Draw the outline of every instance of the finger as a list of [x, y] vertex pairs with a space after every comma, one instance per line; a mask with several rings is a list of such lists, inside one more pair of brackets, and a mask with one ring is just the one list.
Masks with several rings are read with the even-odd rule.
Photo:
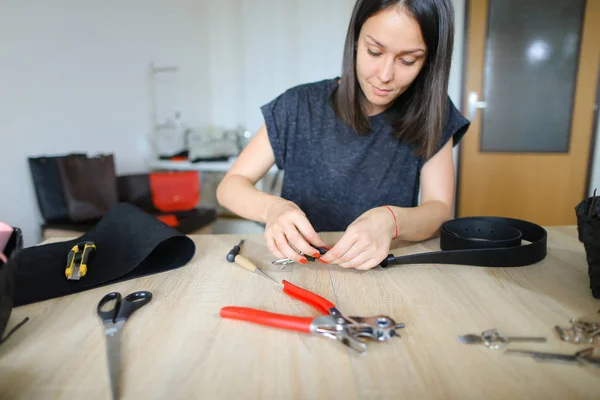
[[331, 261], [334, 264], [338, 264], [338, 265], [350, 262], [352, 260], [365, 251], [365, 246], [359, 244], [359, 242], [355, 242], [348, 250], [343, 256], [336, 260]]
[[287, 234], [288, 231], [286, 231], [286, 235], [289, 243], [294, 250], [301, 252], [301, 255], [310, 256], [316, 258], [320, 258], [320, 252], [309, 244], [303, 236], [295, 229]]
[[269, 238], [266, 241], [267, 246], [270, 252], [278, 259], [282, 259], [286, 258], [284, 255], [279, 249], [274, 239]]
[[381, 261], [380, 260], [379, 262], [377, 258], [370, 258], [362, 264], [355, 267], [356, 270], [369, 270], [379, 265]]
[[340, 263], [338, 263], [339, 266], [343, 268], [350, 269], [356, 268], [363, 265], [363, 264], [373, 257], [369, 253], [363, 252], [358, 254], [358, 255], [346, 262]]
[[295, 251], [289, 244], [286, 235], [283, 233], [281, 233], [276, 236], [275, 241], [278, 248], [283, 254], [284, 258], [288, 258], [294, 261], [302, 264], [306, 264], [307, 260]]
[[342, 237], [328, 252], [321, 256], [321, 260], [327, 263], [331, 264], [335, 264], [335, 261], [341, 259], [345, 254], [354, 244], [356, 240], [354, 236], [347, 233], [345, 233]]
[[326, 246], [325, 242], [323, 241], [314, 229], [306, 217], [302, 216], [303, 217], [298, 217], [296, 221], [294, 221], [296, 226], [298, 230], [301, 234], [312, 246], [314, 251], [319, 251], [314, 247], [322, 247]]

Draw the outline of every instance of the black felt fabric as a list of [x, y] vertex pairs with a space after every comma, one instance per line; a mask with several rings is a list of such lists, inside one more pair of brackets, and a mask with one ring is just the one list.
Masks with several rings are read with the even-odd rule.
[[[121, 203], [112, 207], [94, 227], [80, 237], [69, 241], [30, 247], [23, 249], [17, 258], [14, 305], [19, 306], [76, 293], [93, 288], [174, 269], [186, 265], [195, 254], [195, 244], [190, 238], [158, 220], [153, 216], [130, 204]], [[66, 280], [65, 273], [67, 255], [73, 246], [82, 241], [95, 241], [96, 251], [85, 276], [78, 281]]]

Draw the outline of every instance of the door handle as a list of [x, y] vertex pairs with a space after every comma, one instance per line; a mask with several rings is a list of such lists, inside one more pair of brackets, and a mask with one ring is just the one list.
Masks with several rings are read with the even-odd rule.
[[477, 109], [485, 109], [487, 106], [487, 102], [478, 100], [478, 96], [477, 92], [471, 92], [469, 93], [468, 102], [468, 117], [471, 121], [475, 119], [476, 115]]

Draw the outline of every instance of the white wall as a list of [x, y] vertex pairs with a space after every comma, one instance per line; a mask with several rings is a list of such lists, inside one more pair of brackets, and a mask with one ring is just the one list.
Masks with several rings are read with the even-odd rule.
[[126, 1], [54, 0], [50, 1], [18, 0], [0, 0], [0, 151], [0, 181], [3, 185], [0, 198], [0, 220], [24, 229], [26, 246], [38, 242], [40, 217], [26, 159], [29, 156], [77, 151], [115, 153], [118, 174], [145, 170], [144, 160], [148, 153], [147, 135], [151, 131], [149, 64], [178, 66], [177, 82], [181, 83], [176, 98], [185, 122], [191, 125], [216, 124], [233, 126], [242, 124], [255, 131], [261, 123], [260, 106], [291, 85], [339, 74], [345, 31], [354, 0], [134, 0]]
[[219, 101], [211, 101], [211, 119], [216, 124], [228, 124], [241, 123], [252, 131], [257, 130], [263, 122], [259, 107], [293, 85], [340, 75], [344, 39], [354, 0], [226, 0], [210, 6], [210, 48], [211, 98]]
[[[149, 150], [146, 138], [151, 129], [150, 63], [179, 67], [173, 105], [181, 111], [185, 122], [190, 125], [212, 124], [230, 126], [241, 124], [254, 132], [262, 122], [259, 107], [292, 85], [340, 75], [343, 42], [354, 0], [109, 0], [101, 2], [87, 0], [0, 0], [0, 148], [2, 156], [0, 160], [0, 220], [23, 228], [27, 247], [38, 242], [40, 217], [26, 159], [30, 156], [64, 153], [74, 151], [115, 153], [117, 174], [143, 171]], [[462, 42], [464, 0], [455, 0], [457, 12], [457, 28], [455, 58], [450, 85], [450, 95], [460, 107]]]
[[464, 43], [465, 13], [465, 0], [453, 0], [455, 11], [455, 37], [452, 64], [449, 83], [449, 94], [452, 100], [458, 109], [461, 109], [463, 88], [462, 74], [463, 74]]
[[78, 151], [115, 153], [118, 173], [126, 173], [144, 170], [143, 157], [147, 148], [145, 137], [149, 130], [148, 66], [151, 61], [184, 65], [186, 69], [186, 111], [201, 120], [210, 98], [199, 94], [206, 93], [208, 43], [203, 32], [206, 26], [202, 20], [206, 7], [202, 2], [180, 0], [176, 1], [108, 1], [56, 0], [47, 2], [30, 0], [4, 0], [0, 7], [0, 117], [1, 124], [0, 143], [0, 181], [4, 184], [0, 201], [0, 219], [24, 230], [26, 246], [38, 242], [40, 217], [26, 160], [27, 156]]

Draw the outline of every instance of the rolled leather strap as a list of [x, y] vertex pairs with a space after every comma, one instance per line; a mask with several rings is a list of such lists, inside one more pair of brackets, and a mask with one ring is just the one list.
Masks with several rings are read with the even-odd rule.
[[[544, 259], [547, 251], [547, 231], [539, 225], [523, 220], [500, 217], [466, 217], [451, 220], [446, 222], [441, 226], [440, 237], [440, 246], [442, 251], [430, 252], [396, 257], [391, 253], [379, 265], [384, 268], [395, 265], [418, 264], [451, 264], [493, 267], [513, 267], [531, 265]], [[530, 242], [523, 245], [522, 241]]]

